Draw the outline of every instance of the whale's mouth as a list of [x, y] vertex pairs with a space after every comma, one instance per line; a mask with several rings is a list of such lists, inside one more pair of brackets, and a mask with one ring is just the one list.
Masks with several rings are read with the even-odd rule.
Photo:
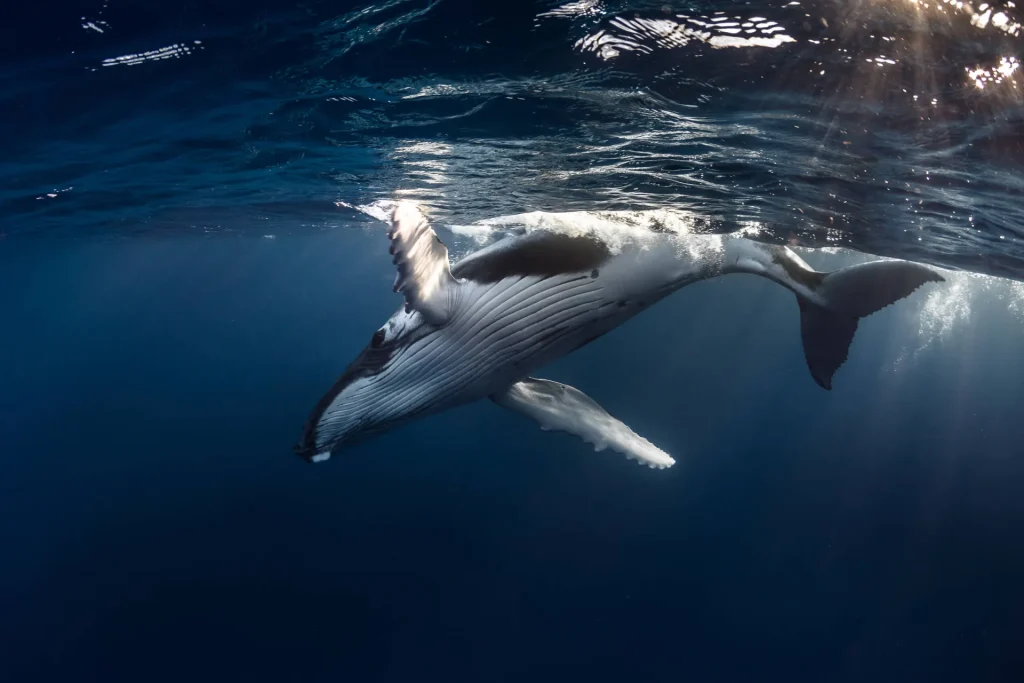
[[329, 459], [332, 453], [328, 450], [319, 453], [314, 450], [306, 449], [300, 442], [294, 446], [294, 452], [300, 457], [308, 463], [317, 463], [325, 461]]
[[327, 444], [317, 444], [317, 426], [314, 426], [311, 437], [304, 433], [303, 437], [293, 448], [294, 453], [309, 463], [318, 463], [328, 461], [332, 454], [338, 451], [339, 447], [343, 444], [347, 447], [352, 446], [389, 430], [407, 421], [406, 419], [375, 421], [365, 418], [361, 418], [347, 424], [343, 430]]
[[323, 444], [320, 433], [323, 419], [331, 407], [345, 391], [351, 389], [356, 382], [368, 379], [380, 374], [392, 360], [398, 351], [395, 345], [387, 345], [376, 347], [369, 345], [352, 362], [327, 392], [320, 399], [310, 414], [305, 424], [299, 441], [293, 448], [294, 452], [308, 462], [319, 462], [328, 459], [333, 446], [343, 440], [347, 434], [358, 434], [365, 425], [366, 419], [356, 419], [339, 431], [338, 435], [331, 440], [331, 444]]
[[311, 463], [325, 461], [341, 447], [351, 446], [402, 425], [432, 410], [447, 396], [433, 380], [434, 374], [438, 369], [438, 352], [444, 350], [445, 344], [433, 327], [421, 326], [397, 337], [388, 338], [378, 332], [318, 402], [309, 415], [297, 444], [292, 448], [296, 455]]

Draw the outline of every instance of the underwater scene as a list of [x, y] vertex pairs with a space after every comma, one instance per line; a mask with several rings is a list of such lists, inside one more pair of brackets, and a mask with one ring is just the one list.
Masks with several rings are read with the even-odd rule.
[[55, 0], [7, 7], [0, 50], [0, 592], [0, 681], [320, 681], [1024, 682], [1024, 57], [1024, 6], [939, 0], [676, 2], [636, 0], [258, 0]]

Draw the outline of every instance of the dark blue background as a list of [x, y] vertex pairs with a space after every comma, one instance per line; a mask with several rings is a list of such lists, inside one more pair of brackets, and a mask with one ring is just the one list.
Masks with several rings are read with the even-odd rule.
[[[967, 74], [1024, 56], [1019, 39], [936, 2], [667, 3], [663, 0], [603, 0], [591, 14], [551, 16], [562, 1], [68, 0], [6, 3], [0, 32], [0, 681], [261, 681], [865, 681], [1024, 681], [1024, 382], [1021, 284], [982, 278], [952, 279], [938, 300], [925, 291], [865, 321], [832, 393], [819, 390], [805, 369], [792, 294], [745, 275], [697, 284], [540, 374], [576, 385], [679, 461], [668, 471], [651, 471], [483, 403], [412, 424], [313, 468], [290, 453], [310, 408], [398, 304], [382, 227], [345, 208], [400, 196], [420, 201], [440, 226], [529, 211], [668, 209], [718, 232], [756, 223], [766, 241], [833, 246], [1024, 278], [1024, 114], [1021, 75], [978, 89]], [[603, 31], [625, 38], [622, 20], [672, 20], [716, 12], [775, 20], [796, 41], [776, 48], [716, 49], [699, 40], [667, 49], [654, 34], [631, 33], [639, 49], [605, 61], [576, 44]], [[107, 60], [174, 45], [189, 47], [176, 59], [104, 66]], [[460, 255], [469, 245], [441, 232]]]
[[542, 374], [580, 387], [680, 461], [669, 471], [653, 471], [485, 404], [471, 405], [396, 431], [320, 466], [308, 466], [289, 452], [309, 408], [396, 304], [384, 236], [377, 227], [273, 239], [217, 237], [41, 244], [0, 250], [1, 378], [0, 533], [3, 539], [1, 677], [5, 680], [552, 680], [1017, 680], [1022, 668], [1022, 506], [1020, 322], [994, 296], [977, 298], [969, 321], [899, 365], [895, 359], [920, 346], [917, 312], [925, 293], [867, 319], [831, 394], [816, 388], [803, 365], [793, 296], [773, 284], [743, 275], [694, 285]]

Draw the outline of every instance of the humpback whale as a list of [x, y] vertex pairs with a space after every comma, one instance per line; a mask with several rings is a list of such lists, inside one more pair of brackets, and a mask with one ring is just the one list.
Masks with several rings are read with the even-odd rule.
[[321, 462], [342, 448], [415, 420], [482, 398], [536, 421], [542, 429], [568, 431], [601, 450], [607, 447], [650, 467], [663, 468], [675, 464], [672, 457], [638, 434], [577, 388], [531, 376], [536, 370], [612, 330], [666, 296], [693, 282], [733, 273], [757, 274], [792, 290], [799, 306], [802, 343], [811, 377], [822, 388], [831, 390], [833, 375], [846, 360], [859, 320], [911, 294], [925, 283], [945, 280], [929, 267], [905, 261], [879, 260], [826, 272], [815, 271], [788, 247], [766, 244], [735, 235], [652, 233], [641, 242], [612, 245], [599, 235], [541, 231], [506, 237], [451, 264], [447, 249], [414, 203], [400, 202], [393, 211], [387, 233], [396, 273], [394, 288], [405, 300], [313, 409], [294, 451], [309, 462]]

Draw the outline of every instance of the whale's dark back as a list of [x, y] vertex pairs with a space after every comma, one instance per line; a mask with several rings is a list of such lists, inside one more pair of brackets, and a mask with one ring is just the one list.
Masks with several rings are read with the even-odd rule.
[[463, 258], [452, 267], [452, 275], [482, 283], [496, 282], [508, 277], [537, 275], [546, 277], [588, 271], [598, 268], [610, 258], [611, 252], [601, 240], [588, 235], [578, 236], [545, 231], [539, 231], [520, 237], [510, 237]]

